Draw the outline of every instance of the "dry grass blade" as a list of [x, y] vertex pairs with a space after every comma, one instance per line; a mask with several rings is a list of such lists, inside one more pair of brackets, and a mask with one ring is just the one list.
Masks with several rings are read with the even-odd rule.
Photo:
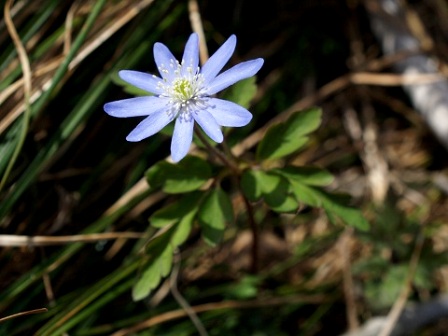
[[77, 235], [63, 236], [30, 236], [8, 235], [0, 235], [0, 246], [7, 247], [5, 246], [12, 247], [27, 246], [29, 247], [38, 246], [61, 245], [78, 242], [89, 243], [97, 242], [103, 240], [126, 239], [140, 239], [145, 237], [146, 233], [132, 232], [114, 232], [110, 233], [86, 234]]
[[0, 323], [4, 322], [11, 319], [18, 317], [29, 315], [43, 313], [47, 312], [49, 310], [46, 308], [38, 308], [40, 309], [29, 310], [31, 311], [26, 311], [11, 315], [7, 316], [3, 318], [0, 318]]
[[[275, 306], [279, 306], [287, 304], [312, 303], [319, 303], [328, 302], [331, 298], [323, 295], [305, 296], [298, 295], [296, 296], [291, 296], [283, 298], [275, 298], [260, 300], [254, 300], [242, 302], [243, 301], [227, 301], [203, 304], [191, 307], [191, 308], [196, 314], [209, 311], [225, 309], [244, 309], [264, 307]], [[125, 336], [153, 326], [173, 320], [185, 317], [187, 316], [187, 312], [183, 309], [178, 309], [155, 316], [130, 328], [120, 330], [112, 334], [111, 336]]]
[[12, 20], [10, 12], [13, 0], [8, 0], [5, 5], [4, 10], [5, 23], [17, 51], [22, 68], [24, 84], [24, 96], [25, 100], [23, 105], [25, 113], [21, 131], [20, 132], [16, 147], [10, 160], [7, 166], [4, 174], [0, 182], [0, 193], [6, 183], [6, 182], [25, 140], [26, 134], [28, 129], [29, 117], [30, 99], [32, 90], [30, 61]]
[[200, 56], [201, 64], [205, 64], [209, 57], [209, 55], [206, 43], [205, 38], [201, 17], [197, 0], [189, 0], [188, 4], [189, 14], [190, 20], [193, 31], [197, 33], [199, 37], [200, 49]]
[[390, 74], [384, 73], [380, 74], [374, 73], [361, 72], [357, 73], [350, 74], [350, 79], [353, 84], [364, 85], [392, 86], [413, 85], [420, 85], [432, 83], [445, 80], [445, 77], [435, 73], [433, 74], [414, 73], [412, 74]]
[[[69, 64], [68, 68], [70, 72], [77, 67], [84, 59], [100, 46], [125, 25], [129, 22], [145, 8], [152, 4], [155, 0], [143, 0], [133, 6], [116, 20], [105, 20], [111, 22], [85, 45], [73, 59]], [[0, 134], [4, 132], [23, 112], [25, 107], [23, 103], [18, 103], [7, 116], [0, 121]], [[50, 87], [52, 83], [52, 78], [48, 78], [40, 85], [41, 89], [36, 89], [30, 98], [30, 103], [34, 102], [40, 97], [42, 93]], [[59, 57], [51, 62], [51, 66], [45, 68], [45, 70], [36, 71], [35, 76], [46, 74], [48, 74], [57, 69], [64, 59]], [[18, 80], [0, 94], [0, 102], [4, 101], [7, 98], [15, 91], [14, 88], [18, 86]], [[64, 53], [67, 53], [65, 46], [69, 44], [67, 36], [66, 37], [64, 47]], [[72, 10], [68, 13], [72, 16]], [[71, 22], [68, 18], [66, 22]], [[52, 62], [55, 60], [56, 64]]]

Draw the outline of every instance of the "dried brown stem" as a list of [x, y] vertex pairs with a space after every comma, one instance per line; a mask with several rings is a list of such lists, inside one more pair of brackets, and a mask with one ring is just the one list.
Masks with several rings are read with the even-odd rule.
[[[244, 301], [228, 301], [208, 303], [190, 307], [196, 313], [204, 312], [223, 309], [247, 309], [261, 307], [275, 306], [299, 303], [318, 303], [327, 302], [331, 299], [322, 295], [317, 295], [313, 296], [292, 296], [260, 300]], [[147, 320], [137, 324], [130, 328], [120, 330], [112, 334], [111, 336], [123, 336], [132, 334], [141, 330], [149, 328], [153, 326], [173, 320], [185, 317], [187, 314], [183, 309], [179, 309], [161, 314], [157, 316], [152, 317]]]
[[[206, 147], [212, 155], [214, 155], [220, 159], [224, 165], [226, 165], [233, 173], [232, 178], [233, 176], [234, 184], [236, 185], [245, 205], [247, 213], [249, 225], [252, 233], [252, 259], [251, 272], [255, 274], [258, 270], [258, 265], [259, 255], [258, 251], [259, 249], [258, 245], [259, 245], [258, 241], [259, 239], [258, 228], [255, 221], [253, 208], [249, 200], [245, 196], [241, 187], [240, 179], [241, 171], [239, 167], [234, 163], [233, 158], [229, 159], [225, 154], [216, 148], [210, 145], [203, 135], [199, 130], [195, 128], [195, 132], [198, 137], [201, 141]], [[229, 156], [231, 156], [231, 152], [229, 150]]]
[[2, 323], [8, 320], [18, 317], [35, 314], [47, 312], [49, 310], [46, 308], [38, 308], [40, 309], [29, 310], [31, 311], [26, 311], [10, 315], [3, 318], [0, 318], [0, 323]]

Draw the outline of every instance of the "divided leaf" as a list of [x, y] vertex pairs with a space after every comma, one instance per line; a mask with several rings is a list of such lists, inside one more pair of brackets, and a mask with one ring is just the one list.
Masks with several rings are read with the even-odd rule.
[[221, 241], [226, 225], [233, 222], [234, 216], [232, 204], [229, 195], [218, 187], [212, 190], [211, 190], [204, 200], [199, 210], [198, 217], [199, 222], [202, 228], [202, 234], [205, 241], [213, 247]]
[[263, 197], [264, 201], [268, 204], [271, 209], [278, 212], [288, 212], [296, 210], [298, 204], [286, 179], [279, 175], [259, 170], [248, 170], [243, 173], [241, 181], [241, 186], [246, 197], [251, 201], [256, 201]]
[[271, 175], [261, 170], [250, 169], [245, 171], [242, 176], [241, 182], [241, 186], [246, 197], [251, 201], [256, 201], [260, 199], [264, 194], [269, 193], [275, 189], [280, 182], [280, 177], [275, 175]]
[[299, 202], [314, 207], [322, 207], [322, 203], [320, 195], [316, 193], [315, 189], [311, 187], [296, 181], [290, 181], [293, 192]]
[[167, 244], [165, 248], [161, 252], [148, 266], [142, 274], [140, 278], [134, 286], [132, 292], [132, 296], [134, 301], [142, 300], [149, 295], [151, 291], [157, 287], [162, 279], [164, 277], [168, 275], [172, 267], [173, 255], [173, 250], [170, 244]]
[[342, 195], [337, 195], [329, 193], [318, 187], [327, 185], [332, 182], [333, 176], [328, 172], [319, 168], [309, 167], [303, 167], [287, 166], [289, 167], [271, 169], [271, 173], [278, 174], [283, 177], [288, 181], [289, 186], [297, 201], [312, 207], [320, 207], [325, 210], [330, 221], [334, 223], [337, 217], [344, 221], [348, 225], [352, 226], [363, 231], [368, 231], [369, 224], [360, 211], [347, 205], [347, 198]]
[[194, 207], [190, 212], [184, 216], [176, 226], [176, 231], [175, 231], [171, 240], [171, 244], [176, 247], [180, 245], [185, 242], [190, 234], [191, 230], [193, 226], [194, 220], [198, 210], [198, 207]]
[[146, 253], [149, 259], [145, 265], [145, 269], [136, 283], [133, 288], [132, 294], [135, 301], [140, 300], [146, 297], [160, 284], [161, 280], [170, 273], [173, 263], [173, 254], [177, 247], [186, 241], [191, 231], [195, 219], [202, 194], [201, 192], [194, 192], [184, 196], [175, 203], [164, 208], [154, 213], [150, 220], [152, 225], [156, 227], [163, 227], [167, 225], [172, 225], [169, 229], [162, 234], [151, 241], [146, 248]]
[[278, 182], [273, 190], [264, 194], [264, 198], [265, 202], [269, 205], [271, 209], [277, 212], [291, 212], [297, 210], [298, 206], [298, 203], [291, 191], [290, 184], [283, 178], [279, 176], [271, 175], [279, 178]]
[[150, 218], [150, 223], [153, 227], [160, 228], [165, 226], [174, 224], [178, 222], [192, 212], [196, 208], [203, 193], [198, 191], [199, 192], [194, 192], [183, 195], [182, 197], [175, 202], [164, 207], [154, 212]]
[[321, 191], [323, 202], [323, 206], [330, 220], [330, 221], [334, 222], [333, 214], [341, 219], [347, 224], [360, 230], [365, 231], [369, 230], [369, 224], [362, 214], [361, 211], [355, 208], [348, 206], [336, 195], [325, 193]]
[[300, 167], [292, 166], [288, 166], [283, 168], [273, 169], [272, 171], [290, 180], [293, 180], [307, 185], [314, 186], [326, 186], [330, 184], [334, 179], [333, 175], [326, 170], [315, 167], [305, 167], [307, 166]]
[[136, 301], [143, 299], [149, 295], [152, 290], [158, 286], [162, 278], [168, 275], [172, 267], [173, 247], [170, 242], [175, 229], [171, 228], [161, 235], [153, 239], [146, 247], [146, 254], [148, 255], [149, 263], [145, 264], [146, 268], [141, 275], [137, 282], [133, 287], [132, 294], [133, 300]]
[[307, 110], [295, 113], [286, 122], [271, 126], [257, 148], [257, 157], [259, 160], [276, 159], [286, 156], [300, 149], [307, 143], [308, 139], [306, 135], [317, 129], [321, 121], [321, 110], [318, 108], [312, 108]]
[[162, 190], [167, 193], [184, 193], [199, 189], [212, 175], [210, 165], [204, 160], [194, 156], [187, 156], [182, 161], [177, 164], [173, 164], [165, 161], [160, 161], [150, 168], [146, 173], [147, 180], [150, 186], [154, 188], [162, 187]]

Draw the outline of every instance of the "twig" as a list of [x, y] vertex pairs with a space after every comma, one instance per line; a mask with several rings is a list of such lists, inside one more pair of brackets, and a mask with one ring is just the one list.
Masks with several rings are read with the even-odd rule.
[[252, 205], [249, 201], [244, 195], [241, 186], [240, 181], [238, 181], [239, 190], [244, 202], [246, 208], [247, 214], [248, 219], [252, 235], [251, 257], [252, 257], [251, 269], [251, 273], [255, 274], [258, 272], [259, 262], [259, 234], [258, 227], [255, 221], [254, 213]]
[[201, 132], [195, 127], [194, 131], [197, 136], [208, 150], [210, 154], [215, 155], [221, 162], [235, 173], [238, 175], [240, 174], [240, 170], [238, 166], [233, 162], [223, 153], [218, 149], [215, 147], [211, 146], [207, 140]]

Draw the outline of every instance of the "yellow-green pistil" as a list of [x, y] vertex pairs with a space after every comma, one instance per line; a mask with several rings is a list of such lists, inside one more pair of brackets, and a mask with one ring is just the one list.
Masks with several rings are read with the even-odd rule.
[[192, 112], [197, 112], [207, 107], [206, 99], [202, 99], [206, 89], [203, 87], [204, 79], [200, 71], [199, 67], [195, 69], [191, 66], [185, 67], [182, 60], [182, 64], [172, 59], [168, 67], [167, 67], [162, 64], [159, 68], [160, 72], [166, 76], [157, 85], [165, 92], [160, 96], [168, 98], [170, 102], [168, 106], [167, 113], [175, 117], [188, 121], [192, 120]]
[[172, 85], [172, 89], [174, 97], [177, 99], [184, 101], [184, 102], [189, 100], [194, 97], [195, 93], [195, 91], [192, 85], [190, 80], [183, 78], [178, 78], [173, 81]]

